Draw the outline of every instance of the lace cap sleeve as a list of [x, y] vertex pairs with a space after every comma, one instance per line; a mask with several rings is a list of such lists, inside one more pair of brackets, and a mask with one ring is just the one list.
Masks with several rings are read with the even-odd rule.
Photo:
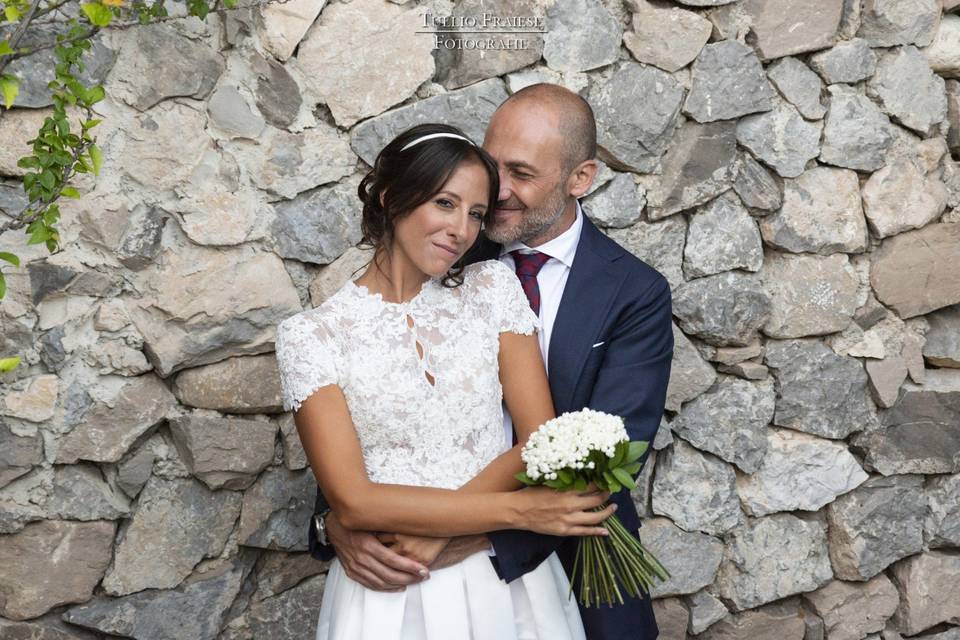
[[498, 260], [489, 260], [477, 264], [476, 282], [480, 290], [478, 297], [481, 302], [492, 315], [499, 332], [509, 332], [528, 335], [540, 330], [540, 321], [532, 309], [519, 280], [510, 268]]
[[283, 406], [284, 411], [298, 410], [303, 401], [323, 386], [340, 383], [338, 360], [338, 350], [332, 333], [321, 323], [312, 318], [300, 314], [286, 319], [278, 325], [275, 351], [280, 377]]

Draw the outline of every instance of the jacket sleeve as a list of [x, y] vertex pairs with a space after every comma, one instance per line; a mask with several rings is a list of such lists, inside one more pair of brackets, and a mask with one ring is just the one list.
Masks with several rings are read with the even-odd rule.
[[[321, 545], [318, 540], [313, 517], [311, 516], [308, 525], [308, 549], [312, 557], [318, 560], [325, 561], [333, 559], [336, 555], [335, 548], [331, 545]], [[315, 501], [314, 515], [327, 511], [330, 507], [318, 484]]]
[[[643, 440], [652, 443], [663, 414], [674, 346], [673, 335], [671, 294], [667, 280], [660, 275], [649, 288], [632, 303], [628, 304], [610, 333], [608, 347], [594, 384], [587, 407], [623, 417], [631, 440]], [[535, 568], [563, 543], [567, 538], [516, 530], [502, 530], [488, 534], [497, 555], [490, 557], [500, 578], [509, 582]], [[620, 505], [620, 512], [631, 500], [630, 493], [622, 490], [611, 498]], [[650, 451], [649, 446], [641, 460], [645, 463]]]

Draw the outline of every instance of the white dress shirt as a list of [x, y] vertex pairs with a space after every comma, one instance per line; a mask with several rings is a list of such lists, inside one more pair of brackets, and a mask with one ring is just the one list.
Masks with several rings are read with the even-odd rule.
[[[554, 324], [565, 287], [576, 253], [583, 225], [583, 215], [579, 201], [577, 201], [575, 222], [568, 229], [555, 238], [537, 247], [530, 247], [520, 242], [514, 242], [502, 247], [499, 259], [515, 271], [515, 262], [510, 253], [515, 250], [526, 252], [536, 251], [549, 256], [536, 277], [541, 297], [539, 316], [542, 328], [538, 335], [540, 349], [548, 374], [549, 372], [549, 355], [548, 350]], [[513, 426], [509, 411], [504, 403], [503, 411], [506, 449], [512, 447]]]

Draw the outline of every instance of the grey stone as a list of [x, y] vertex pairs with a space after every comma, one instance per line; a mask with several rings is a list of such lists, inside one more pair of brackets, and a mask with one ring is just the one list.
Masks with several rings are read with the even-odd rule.
[[[327, 4], [327, 0], [301, 0], [297, 2], [269, 3], [252, 7], [256, 13], [245, 27], [247, 32], [259, 36], [259, 44], [274, 57], [285, 62], [290, 58], [309, 29]], [[240, 12], [235, 10], [226, 12], [228, 19]], [[228, 20], [227, 25], [228, 34], [231, 26]]]
[[656, 68], [629, 62], [620, 65], [606, 82], [595, 82], [586, 96], [595, 113], [601, 159], [616, 169], [638, 172], [653, 172], [659, 165], [660, 159], [670, 144], [683, 100], [684, 88], [669, 74]]
[[299, 296], [280, 258], [268, 251], [257, 251], [250, 247], [215, 249], [186, 243], [174, 249], [165, 249], [156, 269], [144, 272], [140, 298], [123, 298], [126, 312], [133, 320], [145, 343], [145, 352], [159, 375], [166, 376], [183, 369], [219, 361], [232, 356], [257, 354], [272, 351], [277, 323], [302, 310]]
[[853, 433], [878, 424], [876, 416], [867, 394], [867, 377], [858, 359], [838, 355], [821, 342], [811, 339], [804, 340], [768, 341], [765, 357], [766, 364], [774, 370], [779, 392], [773, 422], [777, 425], [827, 438], [842, 439]]
[[691, 88], [684, 105], [684, 111], [699, 122], [704, 123], [719, 120], [736, 118], [751, 113], [767, 111], [774, 107], [773, 99], [775, 92], [764, 74], [761, 64], [752, 49], [736, 41], [724, 41], [704, 46], [691, 67]]
[[656, 557], [661, 560], [671, 576], [667, 581], [656, 583], [650, 593], [651, 597], [657, 598], [694, 593], [713, 582], [723, 554], [723, 544], [720, 540], [699, 532], [687, 532], [677, 527], [667, 518], [656, 517], [644, 520], [640, 533], [641, 543]]
[[859, 640], [870, 633], [883, 630], [886, 622], [895, 612], [899, 603], [899, 598], [896, 588], [885, 575], [880, 574], [865, 583], [834, 581], [803, 597], [823, 620], [827, 636], [832, 640]]
[[900, 592], [900, 604], [894, 617], [894, 621], [898, 629], [911, 636], [943, 622], [955, 623], [960, 621], [960, 601], [956, 597], [956, 586], [960, 581], [960, 558], [957, 554], [938, 551], [933, 551], [917, 555], [902, 561], [893, 567], [891, 575]]
[[826, 51], [814, 54], [809, 59], [810, 67], [820, 75], [827, 84], [844, 83], [852, 84], [869, 78], [876, 70], [877, 58], [867, 41], [861, 38], [854, 38], [839, 43], [834, 47]]
[[698, 396], [709, 388], [716, 378], [716, 374], [712, 366], [703, 359], [695, 347], [677, 326], [673, 323], [674, 349], [666, 398], [666, 409], [670, 411], [679, 411], [682, 404]]
[[820, 154], [820, 139], [823, 126], [822, 122], [810, 122], [804, 119], [794, 106], [784, 101], [776, 101], [773, 109], [764, 113], [747, 116], [738, 121], [736, 129], [737, 141], [759, 159], [772, 168], [782, 177], [796, 177], [803, 173], [808, 162]]
[[0, 566], [5, 567], [0, 574], [0, 615], [15, 620], [24, 620], [38, 616], [57, 606], [89, 599], [110, 561], [113, 538], [116, 526], [113, 522], [71, 522], [55, 520], [45, 520], [40, 522], [26, 525], [21, 532], [0, 536]]
[[[307, 32], [297, 49], [297, 60], [314, 95], [327, 106], [339, 127], [347, 128], [366, 118], [377, 115], [412, 96], [419, 86], [434, 77], [433, 38], [414, 33], [423, 29], [427, 7], [405, 8], [378, 0], [355, 0], [350, 3], [330, 3]], [[331, 46], [332, 42], [363, 42], [361, 46], [352, 49], [348, 56], [339, 46]], [[371, 81], [374, 77], [376, 88], [371, 91]]]
[[433, 122], [442, 122], [461, 128], [468, 136], [479, 144], [483, 139], [486, 126], [496, 107], [508, 97], [502, 81], [498, 79], [489, 79], [459, 90], [424, 99], [361, 122], [351, 130], [351, 146], [364, 162], [371, 166], [380, 150], [400, 132], [417, 124]]
[[27, 523], [47, 518], [47, 505], [53, 493], [53, 482], [54, 472], [52, 468], [34, 467], [32, 471], [14, 480], [0, 490], [0, 534], [14, 533], [23, 529]]
[[[225, 67], [223, 56], [212, 47], [200, 41], [186, 37], [175, 27], [168, 23], [152, 23], [129, 31], [129, 36], [118, 53], [111, 77], [116, 86], [107, 88], [109, 92], [140, 111], [146, 111], [163, 100], [181, 96], [202, 99], [207, 98]], [[156, 60], [168, 61], [161, 68], [155, 65]]]
[[94, 465], [84, 464], [55, 467], [54, 490], [47, 507], [49, 516], [62, 519], [86, 521], [97, 520], [113, 520], [128, 517], [130, 513], [130, 504], [126, 496], [114, 490], [104, 481], [101, 470]]
[[899, 45], [915, 44], [921, 47], [931, 44], [935, 34], [941, 9], [938, 0], [919, 0], [907, 4], [894, 0], [863, 0], [861, 10], [861, 24], [856, 36], [866, 39], [872, 47], [891, 47]]
[[688, 121], [680, 127], [672, 144], [662, 160], [662, 178], [650, 194], [648, 216], [652, 221], [707, 202], [732, 187], [736, 171], [736, 139], [733, 123], [725, 122], [704, 124]]
[[240, 513], [241, 497], [239, 493], [225, 491], [213, 492], [192, 479], [166, 480], [153, 475], [140, 493], [133, 517], [124, 531], [115, 553], [113, 564], [103, 581], [103, 588], [109, 595], [124, 595], [145, 589], [165, 589], [178, 586], [202, 559], [220, 555]]
[[860, 186], [855, 171], [818, 166], [805, 171], [797, 178], [784, 179], [783, 205], [778, 211], [761, 219], [759, 223], [761, 233], [766, 243], [779, 249], [797, 253], [805, 252], [823, 255], [839, 252], [858, 253], [866, 250], [868, 239], [867, 225], [861, 205]]
[[887, 151], [894, 142], [892, 126], [889, 119], [869, 98], [844, 85], [833, 85], [826, 88], [830, 94], [828, 113], [825, 120], [820, 160], [825, 163], [862, 171], [872, 171], [884, 166]]
[[143, 269], [152, 264], [160, 251], [164, 225], [170, 216], [167, 212], [157, 207], [152, 207], [140, 204], [136, 206], [130, 214], [128, 223], [124, 229], [119, 242], [115, 250], [115, 254], [122, 264], [129, 269], [136, 271]]
[[769, 429], [765, 435], [765, 454], [761, 464], [751, 475], [738, 475], [737, 486], [742, 506], [749, 515], [757, 517], [783, 511], [815, 511], [863, 483], [868, 477], [844, 444], [785, 429]]
[[[703, 454], [678, 438], [670, 447], [658, 453], [652, 496], [652, 509], [655, 514], [669, 517], [675, 523], [686, 531], [698, 531], [719, 536], [735, 526], [743, 519], [736, 496], [735, 487], [735, 474], [732, 466], [709, 454]], [[709, 487], [707, 491], [700, 493], [690, 491], [690, 487], [695, 485]]]
[[733, 187], [743, 203], [748, 208], [761, 210], [757, 215], [763, 215], [780, 207], [782, 202], [782, 189], [773, 174], [748, 154], [743, 154]]
[[[864, 211], [871, 230], [875, 236], [882, 238], [923, 226], [937, 219], [946, 208], [948, 193], [944, 184], [935, 174], [927, 175], [912, 161], [905, 159], [894, 159], [870, 176], [862, 189]], [[909, 208], [901, 205], [905, 202], [910, 202]]]
[[935, 474], [960, 472], [960, 370], [952, 369], [928, 370], [923, 386], [908, 382], [902, 386], [899, 399], [893, 407], [883, 412], [880, 417], [885, 429], [862, 434], [852, 441], [855, 451], [863, 455], [865, 466], [884, 475], [911, 473]]
[[632, 30], [624, 34], [623, 42], [635, 59], [643, 63], [651, 64], [669, 72], [673, 72], [684, 67], [695, 59], [709, 39], [712, 29], [710, 22], [696, 13], [676, 7], [651, 3], [646, 0], [632, 0]]
[[357, 277], [370, 262], [373, 256], [373, 250], [368, 248], [363, 249], [352, 247], [339, 258], [329, 265], [319, 268], [315, 278], [310, 282], [309, 289], [310, 301], [314, 307], [318, 306], [335, 293], [351, 279]]
[[764, 352], [764, 347], [758, 339], [757, 341], [742, 347], [719, 347], [703, 346], [702, 351], [704, 357], [711, 361], [726, 365], [734, 365], [755, 358], [762, 356]]
[[644, 188], [636, 184], [630, 174], [617, 173], [615, 177], [603, 187], [582, 200], [582, 204], [592, 220], [602, 227], [622, 228], [631, 226], [639, 220], [646, 202], [646, 196]]
[[284, 466], [288, 469], [293, 470], [298, 470], [307, 467], [308, 462], [293, 419], [292, 413], [288, 412], [279, 418], [282, 441]]
[[732, 365], [726, 365], [722, 364], [718, 365], [718, 372], [727, 373], [748, 380], [767, 380], [769, 373], [767, 367], [758, 362], [746, 361]]
[[873, 477], [851, 492], [839, 497], [827, 507], [829, 525], [830, 555], [836, 577], [845, 580], [863, 581], [874, 577], [895, 561], [921, 551], [923, 544], [923, 525], [926, 507], [923, 491], [923, 478], [919, 476], [902, 475], [889, 477]]
[[617, 60], [622, 36], [622, 28], [615, 16], [598, 0], [557, 0], [546, 9], [545, 31], [542, 56], [550, 68], [559, 71], [585, 71], [609, 65]]
[[[475, 34], [454, 28], [451, 32], [440, 35], [441, 40], [464, 38], [488, 37], [505, 39], [522, 38], [525, 42], [524, 48], [506, 49], [489, 48], [484, 50], [462, 46], [444, 47], [433, 49], [437, 68], [435, 80], [448, 89], [460, 88], [486, 79], [504, 75], [538, 62], [543, 54], [545, 37], [534, 33], [512, 35], [508, 33]], [[526, 19], [545, 19], [543, 5], [530, 0], [466, 0], [457, 4], [456, 16], [481, 16], [485, 13], [501, 16], [522, 16]], [[549, 34], [550, 25], [545, 25]]]
[[761, 330], [768, 336], [778, 338], [789, 338], [827, 334], [842, 330], [850, 323], [857, 306], [857, 293], [859, 281], [845, 254], [834, 254], [827, 256], [804, 254], [795, 255], [772, 252], [767, 252], [761, 274], [765, 291], [770, 301], [769, 318]]
[[[188, 406], [216, 410], [226, 413], [274, 413], [282, 410], [282, 404], [276, 358], [272, 353], [254, 356], [230, 358], [223, 361], [182, 371], [175, 377], [174, 392], [181, 403]], [[248, 380], [257, 380], [259, 384], [249, 385]]]
[[214, 90], [207, 104], [208, 112], [213, 123], [220, 129], [232, 137], [254, 139], [258, 137], [266, 125], [265, 121], [258, 111], [251, 107], [246, 98], [236, 87], [226, 84]]
[[277, 426], [266, 421], [186, 414], [169, 420], [170, 430], [182, 459], [193, 474], [211, 489], [245, 489], [255, 481], [257, 475], [273, 461]]
[[299, 112], [303, 99], [301, 95], [299, 86], [284, 66], [271, 59], [263, 57], [255, 53], [251, 53], [249, 63], [251, 67], [257, 74], [257, 80], [254, 92], [256, 106], [267, 122], [278, 128], [285, 128], [292, 124]]
[[109, 634], [135, 638], [139, 640], [181, 640], [185, 638], [200, 640], [213, 640], [217, 637], [226, 611], [240, 590], [242, 579], [241, 572], [227, 571], [215, 576], [191, 582], [176, 590], [148, 590], [119, 598], [98, 597], [82, 605], [71, 608], [63, 614], [63, 619], [69, 623]]
[[684, 243], [687, 229], [687, 223], [683, 216], [671, 216], [660, 221], [648, 222], [642, 220], [627, 228], [607, 230], [608, 236], [665, 276], [673, 289], [683, 284], [684, 279], [681, 267]]
[[[953, 268], [960, 256], [960, 223], [931, 223], [919, 229], [908, 231], [884, 240], [874, 255], [871, 265], [870, 282], [877, 297], [883, 304], [893, 309], [903, 319], [925, 314], [960, 302], [960, 279], [954, 277]], [[924, 286], [916, 286], [921, 281]]]
[[897, 121], [923, 135], [928, 134], [935, 125], [943, 121], [947, 115], [947, 102], [944, 80], [931, 70], [924, 54], [914, 46], [905, 46], [884, 55], [879, 60], [875, 74], [867, 83], [868, 94], [878, 99], [884, 111]]
[[745, 346], [756, 338], [758, 329], [768, 320], [770, 300], [757, 276], [736, 271], [729, 271], [697, 279], [678, 286], [673, 299], [673, 312], [683, 330], [702, 339], [709, 344], [717, 346]]
[[864, 364], [869, 377], [872, 396], [880, 407], [888, 408], [894, 405], [899, 395], [899, 390], [908, 373], [906, 362], [900, 355], [887, 357], [881, 360], [867, 359]]
[[681, 638], [685, 637], [689, 615], [680, 598], [664, 598], [653, 600], [652, 605], [660, 634], [665, 638]]
[[148, 446], [143, 446], [118, 464], [116, 480], [117, 485], [128, 497], [135, 498], [149, 478], [152, 472], [155, 457], [153, 452]]
[[790, 55], [827, 48], [836, 43], [843, 7], [843, 0], [821, 0], [817, 2], [807, 2], [803, 0], [745, 0], [741, 9], [748, 17], [756, 48], [762, 60], [766, 61]]
[[945, 13], [941, 18], [934, 41], [924, 51], [932, 70], [942, 77], [949, 78], [955, 78], [960, 77], [960, 51], [957, 50], [960, 43], [960, 16]]
[[922, 348], [923, 357], [929, 363], [939, 367], [960, 368], [960, 304], [938, 310], [925, 316], [929, 325], [929, 329], [926, 335], [926, 340]]
[[703, 590], [684, 598], [685, 603], [690, 612], [689, 625], [689, 632], [694, 635], [698, 635], [715, 623], [727, 617], [729, 611], [719, 599], [706, 590]]
[[[52, 91], [47, 85], [55, 79], [55, 71], [58, 60], [52, 46], [44, 49], [34, 50], [27, 56], [11, 61], [4, 71], [16, 77], [19, 81], [19, 92], [13, 104], [15, 107], [37, 109], [53, 105]], [[117, 57], [117, 52], [105, 44], [103, 34], [98, 33], [89, 39], [92, 47], [83, 54], [84, 71], [74, 70], [74, 75], [84, 86], [89, 87], [103, 83], [111, 70]], [[29, 49], [55, 42], [56, 29], [33, 22], [23, 35], [18, 46]], [[13, 26], [8, 22], [7, 27], [0, 30], [0, 39], [8, 39]]]
[[7, 640], [98, 640], [96, 636], [76, 627], [64, 623], [59, 619], [59, 615], [54, 612], [43, 617], [21, 622], [4, 620], [0, 617], [0, 636]]
[[823, 117], [827, 109], [821, 104], [820, 100], [823, 84], [818, 76], [806, 65], [795, 57], [786, 57], [778, 60], [769, 66], [766, 74], [787, 101], [794, 105], [803, 116], [808, 119], [819, 119]]
[[753, 219], [735, 196], [728, 192], [718, 197], [692, 215], [688, 225], [687, 240], [684, 249], [684, 273], [687, 278], [695, 278], [734, 269], [741, 269], [754, 272], [759, 270], [763, 262], [763, 252], [761, 235]]
[[272, 229], [277, 253], [283, 257], [318, 264], [330, 264], [350, 247], [359, 242], [362, 236], [360, 228], [361, 204], [357, 198], [356, 185], [353, 181], [345, 181], [330, 187], [323, 187], [303, 193], [292, 200], [280, 203], [275, 207], [277, 214]]
[[759, 469], [767, 449], [767, 426], [774, 415], [775, 395], [772, 382], [755, 383], [724, 376], [709, 389], [685, 405], [679, 414], [671, 423], [671, 430], [697, 448], [714, 454], [747, 473], [753, 473]]
[[698, 636], [698, 640], [812, 640], [805, 637], [805, 621], [795, 610], [775, 604], [729, 615], [715, 624]]
[[960, 546], [960, 474], [940, 475], [928, 479], [925, 488], [928, 500], [929, 507], [924, 526], [925, 539], [929, 547], [955, 547]]
[[176, 399], [156, 376], [148, 374], [127, 381], [109, 402], [99, 400], [83, 414], [82, 421], [61, 439], [54, 460], [59, 463], [73, 463], [80, 459], [101, 462], [116, 462], [128, 451], [133, 444], [169, 415], [176, 403]]
[[785, 512], [758, 519], [750, 519], [730, 532], [715, 586], [718, 595], [726, 601], [733, 611], [742, 611], [798, 593], [815, 590], [833, 579], [827, 545], [827, 527], [825, 522], [812, 516], [801, 518]]
[[38, 304], [50, 295], [65, 292], [69, 284], [77, 277], [78, 272], [69, 267], [50, 263], [44, 260], [30, 262], [26, 267], [30, 278], [31, 292], [31, 300], [34, 305]]
[[43, 460], [43, 444], [39, 433], [27, 434], [22, 435], [13, 431], [4, 421], [0, 419], [0, 487], [5, 486], [17, 478], [29, 472], [36, 465], [40, 464]]
[[313, 511], [313, 499], [316, 482], [310, 468], [295, 472], [284, 468], [272, 467], [261, 474], [256, 483], [244, 493], [243, 504], [238, 533], [238, 543], [248, 546], [270, 549], [283, 549], [293, 551], [307, 550], [307, 524]]
[[238, 617], [230, 621], [220, 638], [224, 640], [254, 640], [260, 638], [275, 637], [280, 630], [287, 637], [296, 637], [303, 638], [315, 635], [322, 597], [327, 575], [319, 575], [311, 577], [276, 595], [255, 601]]

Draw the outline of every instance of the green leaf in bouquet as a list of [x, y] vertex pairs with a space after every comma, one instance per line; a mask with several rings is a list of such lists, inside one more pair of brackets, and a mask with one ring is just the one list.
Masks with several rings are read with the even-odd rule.
[[525, 484], [529, 486], [534, 486], [539, 483], [533, 480], [524, 472], [520, 472], [515, 474], [515, 478]]
[[557, 479], [546, 480], [543, 484], [553, 489], [562, 490], [566, 488], [566, 484], [558, 477]]
[[626, 472], [624, 468], [619, 467], [613, 469], [611, 472], [619, 482], [621, 484], [625, 487], [631, 490], [636, 489], [636, 484], [630, 474]]
[[620, 467], [625, 471], [632, 476], [635, 476], [639, 472], [642, 467], [641, 462], [633, 462]]
[[628, 463], [636, 462], [646, 451], [648, 447], [648, 442], [644, 441], [633, 441], [629, 443], [629, 451], [625, 461]]
[[620, 466], [628, 452], [630, 441], [623, 441], [617, 444], [613, 458], [609, 459], [609, 467], [614, 468]]
[[572, 486], [574, 482], [574, 475], [567, 469], [561, 469], [557, 472], [559, 480], [560, 478], [566, 486]]
[[603, 476], [606, 481], [608, 488], [607, 490], [613, 493], [620, 491], [622, 487], [613, 474], [609, 471], [604, 471]]
[[588, 483], [586, 479], [578, 474], [575, 479], [574, 484], [575, 489], [579, 491], [584, 491], [587, 489]]

